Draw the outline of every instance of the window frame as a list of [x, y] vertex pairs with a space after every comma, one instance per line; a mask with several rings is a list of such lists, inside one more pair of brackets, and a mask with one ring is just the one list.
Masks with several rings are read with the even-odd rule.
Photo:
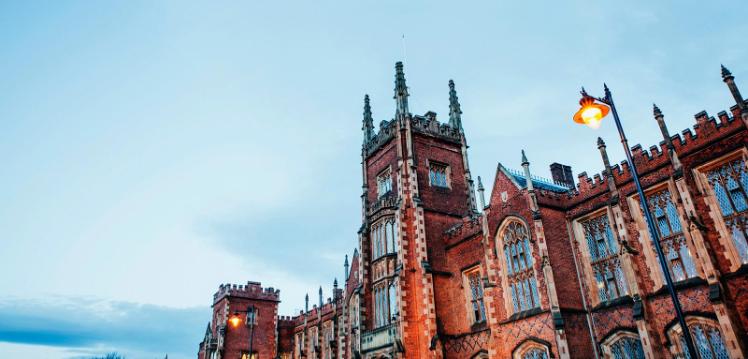
[[[665, 280], [652, 238], [642, 210], [641, 209], [639, 194], [633, 194], [627, 198], [629, 210], [636, 224], [638, 231], [638, 239], [642, 247], [647, 264], [650, 269], [650, 278], [654, 283], [654, 291], [665, 285]], [[704, 268], [692, 235], [688, 227], [688, 222], [685, 217], [683, 208], [677, 205], [678, 201], [675, 193], [679, 193], [675, 184], [672, 180], [670, 180], [654, 185], [644, 191], [651, 208], [650, 199], [652, 195], [657, 195], [664, 191], [668, 191], [670, 196], [670, 200], [675, 208], [681, 227], [680, 233], [687, 248], [696, 273], [693, 277], [687, 277], [681, 281], [685, 281], [694, 278], [704, 278]], [[658, 233], [661, 243], [665, 240], [658, 228]], [[672, 278], [674, 283], [682, 282]], [[667, 224], [670, 225], [669, 219]], [[652, 213], [653, 217], [656, 215]], [[670, 237], [675, 236], [671, 234]]]
[[[377, 200], [385, 196], [393, 191], [393, 181], [392, 172], [390, 166], [388, 166], [382, 170], [377, 174], [375, 178], [377, 189]], [[383, 189], [381, 185], [383, 183], [388, 183], [387, 190], [383, 192]]]
[[551, 352], [548, 344], [541, 343], [535, 340], [527, 339], [516, 347], [512, 352], [512, 359], [522, 359], [523, 356], [534, 350], [539, 350], [543, 352], [547, 358], [551, 358]]
[[605, 358], [614, 358], [613, 351], [613, 346], [621, 340], [630, 339], [636, 339], [641, 347], [642, 351], [642, 354], [646, 357], [644, 350], [644, 344], [640, 337], [638, 332], [634, 329], [620, 329], [608, 335], [607, 338], [600, 343], [600, 346]]
[[[442, 189], [452, 189], [451, 176], [451, 169], [450, 165], [446, 163], [433, 160], [427, 160], [428, 178], [428, 182], [430, 187]], [[437, 167], [444, 168], [445, 186], [435, 183], [434, 179], [432, 175], [432, 168]]]
[[[486, 296], [483, 284], [483, 274], [481, 266], [478, 264], [466, 269], [462, 271], [464, 293], [466, 298], [466, 309], [472, 325], [487, 323], [487, 314], [485, 300]], [[471, 276], [474, 276], [477, 275], [478, 283], [480, 290], [480, 298], [476, 299], [473, 294], [473, 288], [471, 284]], [[479, 303], [479, 311], [481, 318], [480, 320], [476, 320], [475, 316], [476, 312], [475, 307], [475, 303]]]
[[719, 234], [718, 239], [725, 249], [724, 255], [730, 263], [729, 271], [737, 271], [743, 264], [740, 254], [733, 239], [732, 234], [728, 229], [725, 220], [718, 202], [716, 194], [707, 177], [707, 172], [721, 167], [732, 161], [740, 159], [748, 166], [748, 149], [741, 148], [695, 167], [692, 171], [698, 190], [703, 194], [703, 199], [709, 209], [708, 215], [712, 219]]
[[[620, 239], [615, 226], [614, 215], [609, 207], [605, 207], [576, 218], [572, 222], [572, 226], [576, 244], [581, 255], [582, 267], [582, 273], [585, 283], [582, 285], [586, 288], [590, 303], [594, 306], [603, 303], [607, 303], [613, 300], [630, 295], [631, 285], [626, 277], [624, 265], [624, 259], [621, 255], [621, 246]], [[599, 294], [598, 283], [594, 274], [593, 264], [599, 263], [601, 260], [597, 260], [593, 263], [584, 228], [583, 223], [605, 215], [608, 221], [608, 226], [618, 248], [618, 253], [604, 260], [610, 260], [616, 256], [621, 270], [622, 280], [625, 285], [625, 293], [621, 294], [619, 288], [617, 288], [619, 294], [616, 298], [603, 300], [601, 299]]]
[[[538, 261], [534, 255], [535, 252], [533, 235], [531, 228], [525, 220], [519, 217], [513, 216], [508, 216], [503, 220], [496, 233], [495, 243], [496, 247], [496, 252], [499, 263], [499, 268], [502, 268], [501, 283], [503, 291], [505, 309], [507, 313], [516, 314], [535, 309], [542, 308], [543, 298], [542, 291], [539, 285], [539, 279]], [[507, 254], [505, 250], [505, 234], [509, 226], [516, 223], [524, 227], [527, 235], [529, 253], [525, 253], [525, 257], [530, 259], [530, 269], [526, 268], [519, 275], [515, 274], [509, 275], [507, 270], [510, 264], [507, 261]], [[535, 289], [537, 297], [537, 305], [527, 309], [514, 309], [515, 304], [512, 294], [512, 277], [525, 276], [531, 274], [535, 282]]]
[[[720, 336], [725, 351], [729, 356], [732, 354], [726, 340], [725, 334], [722, 330], [717, 320], [699, 316], [687, 316], [685, 319], [689, 330], [694, 326], [699, 325], [703, 327], [707, 327], [712, 329], [716, 329]], [[667, 341], [669, 345], [668, 348], [673, 356], [682, 355], [687, 352], [687, 351], [680, 339], [683, 332], [680, 324], [676, 321], [666, 331]], [[696, 338], [692, 335], [697, 352], [698, 351], [699, 345]], [[714, 348], [710, 339], [710, 348]]]

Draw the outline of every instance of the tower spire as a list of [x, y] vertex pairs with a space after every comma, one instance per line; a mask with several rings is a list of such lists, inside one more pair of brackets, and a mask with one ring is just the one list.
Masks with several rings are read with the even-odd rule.
[[450, 111], [449, 114], [449, 125], [454, 128], [458, 129], [462, 131], [461, 116], [462, 113], [458, 97], [456, 93], [454, 81], [450, 79], [449, 82], [449, 107]]
[[309, 310], [309, 297], [308, 292], [305, 296], [305, 312], [306, 314]]
[[319, 307], [321, 308], [323, 305], [323, 295], [322, 286], [320, 286], [319, 289]]
[[403, 69], [403, 62], [397, 62], [396, 65], [395, 86], [394, 91], [394, 98], [396, 101], [396, 116], [404, 116], [409, 114], [408, 101], [409, 94], [407, 89], [406, 82]]
[[364, 144], [371, 140], [374, 136], [374, 127], [373, 120], [370, 103], [370, 99], [367, 93], [364, 98], [363, 126], [362, 127], [364, 137], [363, 138]]

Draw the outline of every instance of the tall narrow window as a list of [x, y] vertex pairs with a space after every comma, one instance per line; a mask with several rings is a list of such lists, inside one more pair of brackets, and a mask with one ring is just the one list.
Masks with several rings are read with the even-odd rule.
[[437, 163], [429, 163], [429, 178], [431, 186], [438, 187], [447, 188], [449, 187], [448, 178], [448, 166], [443, 164]]
[[398, 313], [397, 300], [396, 288], [394, 283], [390, 283], [388, 287], [389, 314], [389, 319], [392, 321], [396, 319]]
[[377, 177], [377, 187], [378, 197], [381, 197], [392, 191], [392, 178], [390, 170], [386, 168], [386, 170], [380, 173]]
[[389, 324], [389, 309], [387, 287], [379, 286], [374, 289], [375, 318], [375, 327], [380, 327]]
[[668, 264], [672, 280], [677, 282], [697, 276], [695, 265], [692, 259], [690, 251], [683, 233], [679, 215], [670, 195], [670, 191], [666, 189], [647, 197], [650, 212], [654, 218], [660, 238], [660, 243]]
[[707, 179], [715, 194], [726, 226], [731, 235], [735, 247], [740, 258], [742, 264], [748, 264], [748, 171], [746, 168], [746, 162], [742, 159], [738, 159], [729, 162], [718, 168], [711, 171], [706, 174]]
[[590, 262], [597, 287], [600, 301], [608, 301], [627, 294], [627, 288], [621, 265], [620, 259], [618, 254], [619, 250], [615, 237], [610, 227], [607, 215], [604, 214], [581, 223], [584, 231], [590, 258]]
[[396, 225], [394, 217], [388, 217], [384, 219], [377, 221], [371, 228], [372, 255], [374, 260], [386, 254], [396, 253], [397, 249], [396, 232]]
[[465, 272], [465, 279], [468, 285], [469, 289], [468, 297], [470, 301], [471, 316], [474, 323], [484, 322], [486, 318], [485, 313], [484, 295], [480, 271], [478, 267]]
[[506, 272], [509, 286], [508, 290], [511, 292], [513, 307], [515, 313], [539, 307], [540, 303], [530, 247], [529, 235], [527, 229], [524, 224], [518, 221], [512, 221], [505, 228], [503, 234], [503, 248], [506, 261]]

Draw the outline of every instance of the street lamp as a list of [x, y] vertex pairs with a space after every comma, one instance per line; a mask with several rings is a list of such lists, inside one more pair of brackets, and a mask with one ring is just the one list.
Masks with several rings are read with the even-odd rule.
[[248, 359], [253, 359], [253, 346], [254, 328], [257, 323], [257, 317], [260, 310], [253, 305], [249, 305], [245, 311], [235, 311], [229, 320], [230, 324], [236, 329], [241, 323], [241, 318], [239, 317], [239, 313], [246, 313], [245, 321], [246, 325], [250, 329], [249, 348]]
[[640, 198], [643, 212], [645, 216], [650, 234], [663, 272], [665, 276], [666, 285], [672, 299], [677, 318], [681, 327], [690, 358], [694, 359], [698, 358], [690, 331], [687, 326], [677, 294], [672, 281], [668, 265], [660, 243], [660, 239], [643, 190], [639, 179], [637, 170], [631, 154], [627, 139], [624, 132], [609, 88], [604, 84], [605, 97], [601, 98], [592, 97], [582, 87], [580, 104], [580, 108], [572, 118], [577, 123], [584, 124], [595, 129], [600, 127], [601, 121], [612, 109], [613, 116], [627, 159], [633, 180]]

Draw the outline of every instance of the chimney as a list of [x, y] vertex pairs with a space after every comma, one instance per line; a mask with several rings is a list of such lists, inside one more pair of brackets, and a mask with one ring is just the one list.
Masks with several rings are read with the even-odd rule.
[[568, 188], [574, 188], [575, 186], [572, 171], [570, 166], [558, 163], [554, 163], [550, 165], [550, 169], [552, 176], [552, 178], [555, 182]]

